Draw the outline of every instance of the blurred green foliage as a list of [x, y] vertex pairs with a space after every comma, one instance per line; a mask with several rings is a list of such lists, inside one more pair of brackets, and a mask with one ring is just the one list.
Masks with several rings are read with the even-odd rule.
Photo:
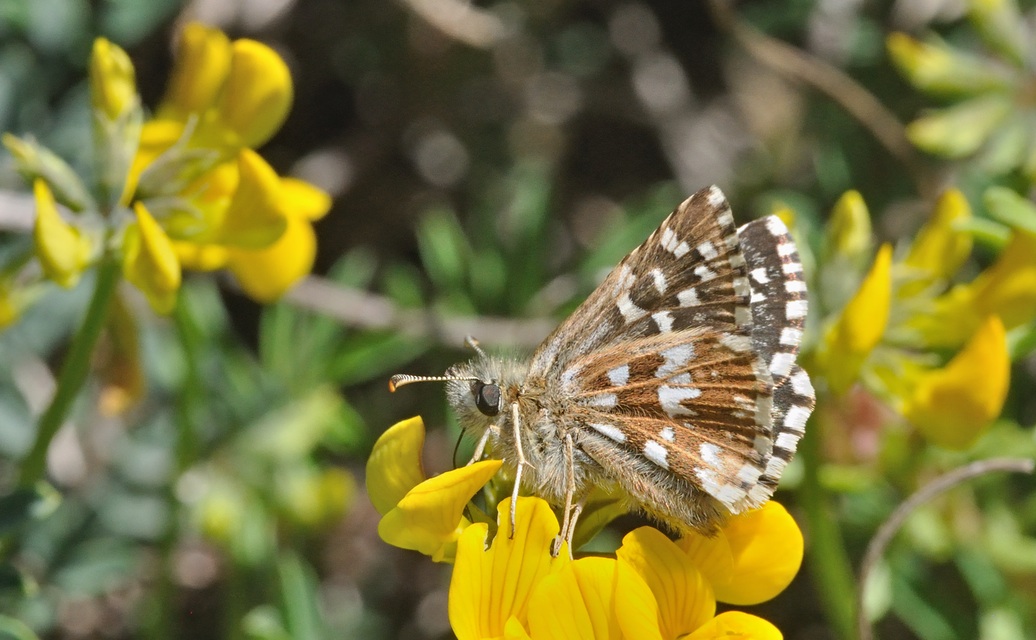
[[[384, 380], [396, 372], [436, 374], [466, 356], [460, 338], [470, 330], [491, 350], [528, 350], [591, 291], [603, 273], [640, 242], [687, 193], [715, 182], [730, 196], [739, 222], [788, 207], [826, 316], [837, 314], [861, 281], [878, 240], [890, 242], [900, 258], [945, 186], [959, 187], [976, 214], [959, 225], [978, 245], [953, 282], [967, 282], [995, 261], [1013, 233], [1035, 233], [1032, 33], [1000, 28], [990, 6], [1034, 20], [1032, 3], [843, 3], [820, 0], [759, 1], [732, 8], [680, 1], [593, 3], [564, 0], [474, 3], [480, 22], [437, 23], [414, 2], [299, 0], [293, 2], [0, 0], [0, 130], [34, 136], [82, 171], [89, 165], [90, 117], [86, 65], [93, 38], [107, 36], [131, 53], [146, 106], [154, 108], [169, 72], [173, 34], [186, 19], [208, 20], [232, 35], [268, 42], [290, 62], [297, 98], [286, 126], [261, 151], [280, 172], [310, 180], [336, 197], [332, 214], [317, 224], [319, 276], [282, 301], [260, 309], [224, 278], [189, 278], [171, 318], [157, 318], [133, 295], [125, 303], [137, 354], [127, 360], [112, 326], [94, 356], [94, 372], [49, 452], [49, 483], [16, 489], [17, 475], [95, 282], [89, 273], [73, 291], [46, 290], [0, 340], [0, 638], [450, 638], [446, 613], [447, 571], [378, 541], [376, 516], [357, 480], [376, 435], [397, 420], [421, 413], [430, 427], [427, 470], [448, 469], [459, 430], [433, 384], [389, 395]], [[1012, 382], [1002, 415], [972, 448], [961, 452], [936, 448], [862, 385], [841, 396], [825, 393], [811, 426], [812, 465], [801, 456], [786, 473], [779, 497], [809, 530], [809, 511], [820, 505], [840, 557], [816, 556], [788, 591], [759, 610], [790, 638], [843, 637], [852, 594], [830, 589], [822, 562], [857, 564], [872, 534], [904, 498], [941, 471], [1004, 453], [1034, 458], [1036, 324], [1030, 319], [1008, 332]], [[1027, 476], [994, 476], [962, 486], [914, 513], [874, 573], [865, 595], [881, 639], [1008, 640], [1036, 635], [1036, 483]], [[950, 98], [888, 35], [899, 32], [1003, 72], [1009, 83], [966, 83]], [[33, 210], [8, 157], [3, 157], [0, 265], [25, 262]], [[861, 192], [869, 209], [868, 242], [853, 259], [836, 265], [825, 230], [832, 206], [850, 188]], [[146, 392], [120, 412], [104, 412], [101, 398], [124, 382], [122, 367], [137, 367]], [[861, 89], [888, 113], [865, 118], [851, 108]], [[942, 365], [954, 354], [917, 346], [928, 366]], [[916, 119], [935, 115], [946, 125], [918, 133]], [[961, 62], [936, 79], [961, 79]], [[821, 316], [808, 329], [819, 340]]]

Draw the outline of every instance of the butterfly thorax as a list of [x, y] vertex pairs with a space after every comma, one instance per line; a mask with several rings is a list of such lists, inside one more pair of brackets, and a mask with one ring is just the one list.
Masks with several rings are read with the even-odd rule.
[[[549, 391], [548, 381], [538, 376], [530, 376], [528, 362], [489, 356], [476, 358], [451, 368], [447, 375], [475, 379], [450, 381], [447, 386], [447, 396], [465, 433], [477, 441], [486, 438], [486, 450], [491, 457], [501, 459], [512, 472], [520, 458], [514, 420], [516, 406], [522, 452], [527, 463], [522, 478], [522, 487], [556, 505], [563, 504], [567, 488], [567, 460], [563, 443], [568, 435], [574, 439], [575, 493], [580, 495], [596, 476], [597, 464], [578, 447], [579, 434], [570, 420], [564, 419], [571, 411], [571, 399]], [[495, 385], [500, 391], [495, 413], [485, 405], [485, 385]]]

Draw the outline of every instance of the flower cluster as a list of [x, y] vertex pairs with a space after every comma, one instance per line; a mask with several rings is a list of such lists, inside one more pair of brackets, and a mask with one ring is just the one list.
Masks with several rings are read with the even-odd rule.
[[[826, 242], [827, 254], [820, 257], [824, 265], [816, 271], [833, 279], [816, 285], [822, 307], [837, 311], [827, 316], [815, 357], [814, 371], [822, 376], [829, 390], [840, 396], [859, 382], [916, 426], [931, 442], [953, 449], [969, 448], [1000, 413], [1009, 387], [1010, 363], [1006, 331], [1024, 324], [1036, 316], [1036, 237], [1022, 230], [1011, 232], [997, 261], [971, 281], [953, 284], [953, 278], [972, 252], [972, 236], [966, 229], [973, 214], [963, 194], [951, 189], [936, 202], [932, 217], [909, 246], [896, 257], [890, 244], [879, 248], [865, 271], [871, 250], [869, 217], [863, 199], [855, 192], [847, 193], [834, 208]], [[840, 297], [841, 292], [854, 290], [850, 278], [860, 284], [846, 301]], [[946, 363], [943, 356], [948, 350], [957, 352]]]
[[312, 222], [330, 210], [330, 196], [304, 181], [281, 177], [253, 149], [265, 143], [282, 125], [292, 102], [292, 82], [284, 61], [269, 47], [246, 38], [231, 42], [221, 31], [191, 23], [183, 29], [170, 85], [154, 116], [146, 121], [136, 88], [134, 67], [124, 50], [102, 38], [94, 43], [89, 68], [93, 119], [94, 163], [88, 185], [72, 167], [39, 143], [7, 134], [3, 140], [21, 172], [33, 187], [37, 211], [33, 234], [36, 269], [25, 269], [25, 262], [8, 266], [0, 276], [5, 302], [0, 321], [15, 320], [20, 306], [33, 297], [25, 292], [45, 281], [73, 287], [85, 270], [104, 261], [119, 262], [124, 277], [143, 292], [155, 310], [167, 313], [175, 304], [183, 267], [204, 270], [228, 268], [248, 294], [259, 301], [274, 300], [311, 269], [316, 249]]
[[887, 39], [887, 47], [892, 60], [908, 80], [921, 91], [952, 101], [950, 106], [929, 111], [910, 124], [907, 129], [908, 138], [920, 149], [942, 157], [961, 158], [977, 154], [980, 167], [995, 175], [1019, 168], [1030, 182], [1036, 181], [1036, 139], [1031, 134], [1034, 111], [1033, 93], [1036, 86], [1035, 50], [1036, 34], [1014, 1], [969, 0], [969, 18], [992, 55], [979, 55], [951, 45], [932, 34], [922, 41], [902, 33], [894, 33]]
[[803, 553], [803, 536], [786, 510], [774, 501], [754, 512], [732, 517], [716, 537], [692, 534], [674, 542], [653, 527], [641, 527], [627, 534], [613, 557], [581, 557], [573, 560], [564, 545], [555, 558], [550, 549], [561, 527], [546, 501], [531, 497], [518, 498], [513, 536], [508, 534], [510, 497], [498, 503], [499, 522], [494, 523], [467, 503], [500, 470], [500, 460], [485, 460], [425, 480], [420, 460], [425, 428], [419, 417], [395, 424], [378, 439], [367, 465], [367, 492], [382, 517], [378, 532], [386, 542], [454, 564], [449, 593], [449, 620], [459, 640], [498, 638], [643, 638], [700, 640], [726, 638], [780, 639], [780, 631], [765, 619], [732, 610], [716, 616], [717, 601], [742, 606], [766, 601], [785, 589], [799, 569]]

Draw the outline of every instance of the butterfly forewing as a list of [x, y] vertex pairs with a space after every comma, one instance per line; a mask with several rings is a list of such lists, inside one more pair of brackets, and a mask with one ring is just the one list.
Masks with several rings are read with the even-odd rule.
[[700, 327], [666, 335], [657, 335], [603, 349], [572, 361], [573, 374], [565, 385], [576, 401], [571, 414], [580, 424], [633, 453], [639, 453], [659, 468], [695, 484], [734, 513], [746, 507], [750, 491], [763, 473], [771, 450], [770, 431], [771, 391], [763, 361], [755, 354], [748, 336]]
[[681, 204], [644, 243], [622, 260], [587, 300], [547, 338], [534, 355], [530, 374], [550, 377], [561, 376], [572, 358], [607, 345], [656, 334], [676, 332], [702, 326], [733, 330], [737, 328], [747, 331], [751, 321], [746, 263], [740, 249], [736, 228], [728, 203], [718, 188], [712, 187], [698, 192]]

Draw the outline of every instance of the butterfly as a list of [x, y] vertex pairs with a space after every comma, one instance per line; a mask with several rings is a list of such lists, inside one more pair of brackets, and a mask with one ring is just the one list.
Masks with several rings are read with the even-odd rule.
[[[796, 363], [807, 313], [807, 291], [796, 247], [784, 223], [774, 215], [737, 227], [725, 195], [714, 185], [690, 196], [639, 246], [622, 260], [588, 298], [546, 338], [527, 361], [487, 355], [473, 340], [476, 358], [452, 367], [442, 376], [394, 375], [390, 388], [417, 381], [445, 380], [447, 396], [465, 432], [478, 441], [473, 462], [489, 450], [515, 473], [514, 499], [521, 488], [564, 510], [560, 539], [570, 542], [579, 516], [591, 491], [598, 487], [622, 496], [631, 510], [639, 510], [677, 532], [714, 533], [727, 517], [758, 507], [770, 499], [799, 442], [815, 402], [809, 375]], [[511, 501], [512, 536], [517, 499]]]

